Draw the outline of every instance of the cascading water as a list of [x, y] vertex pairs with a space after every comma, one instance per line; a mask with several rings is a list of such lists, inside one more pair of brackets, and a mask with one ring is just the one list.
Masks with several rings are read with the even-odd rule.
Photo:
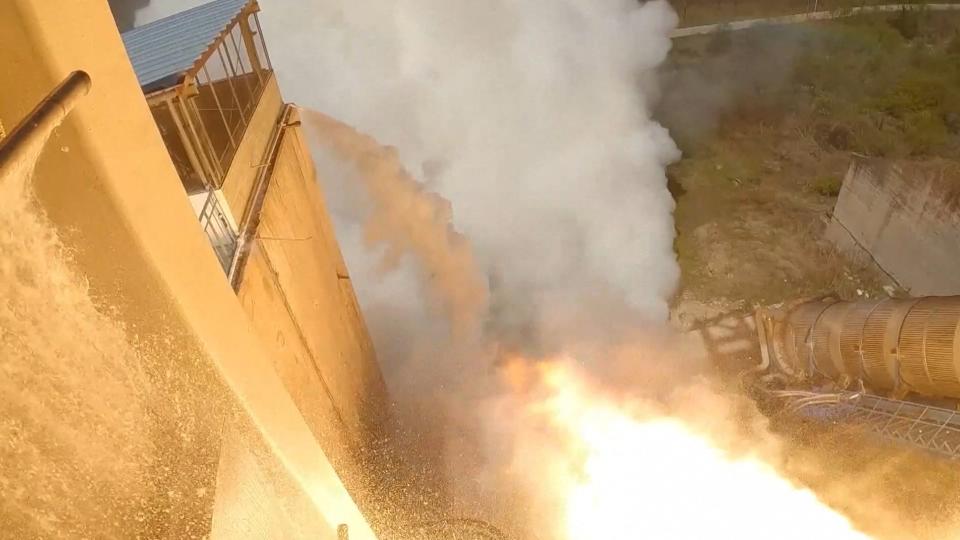
[[145, 398], [150, 391], [138, 357], [120, 327], [100, 311], [89, 295], [84, 281], [70, 266], [67, 253], [51, 223], [33, 201], [30, 185], [32, 159], [0, 183], [0, 442], [0, 537], [35, 538], [80, 537], [120, 537], [148, 529], [151, 517], [151, 483], [145, 482], [155, 451], [148, 435], [151, 423]]

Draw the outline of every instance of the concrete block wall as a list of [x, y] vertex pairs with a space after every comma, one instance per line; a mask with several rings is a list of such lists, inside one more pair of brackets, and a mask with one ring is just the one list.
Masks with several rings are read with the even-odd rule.
[[924, 162], [897, 162], [877, 159], [855, 158], [847, 173], [826, 234], [842, 250], [859, 257], [870, 257], [886, 272], [914, 296], [960, 294], [960, 164], [943, 160]]

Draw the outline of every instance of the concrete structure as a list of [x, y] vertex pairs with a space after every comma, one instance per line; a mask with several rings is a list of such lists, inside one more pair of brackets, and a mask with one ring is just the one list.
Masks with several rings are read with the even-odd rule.
[[[9, 131], [69, 72], [82, 68], [92, 79], [91, 91], [53, 135], [37, 164], [32, 184], [35, 201], [70, 254], [67, 266], [80, 277], [53, 281], [69, 288], [73, 304], [62, 304], [63, 291], [48, 288], [22, 298], [56, 307], [48, 313], [70, 322], [86, 316], [90, 325], [67, 324], [62, 328], [86, 328], [95, 335], [51, 335], [38, 342], [13, 333], [12, 353], [0, 358], [0, 371], [9, 375], [29, 368], [37, 381], [62, 381], [40, 390], [0, 384], [0, 416], [20, 435], [0, 451], [0, 519], [5, 533], [19, 537], [336, 538], [338, 525], [347, 524], [351, 539], [375, 538], [343, 482], [361, 474], [354, 462], [386, 413], [384, 388], [298, 125], [296, 109], [283, 104], [255, 18], [256, 2], [246, 1], [187, 70], [152, 80], [146, 99], [105, 1], [14, 0], [0, 4], [0, 121]], [[67, 382], [63, 362], [33, 363], [46, 342], [78, 343], [82, 336], [99, 371], [75, 365]], [[117, 373], [130, 374], [123, 400], [104, 398]], [[69, 381], [71, 405], [60, 416], [39, 414], [61, 401]], [[128, 410], [127, 401], [143, 403], [122, 422], [108, 422], [110, 409]], [[0, 254], [9, 267], [24, 266], [25, 252]], [[36, 272], [64, 261], [51, 259], [36, 266]], [[84, 407], [102, 412], [77, 416], [73, 410]], [[74, 305], [90, 305], [90, 314], [71, 311]], [[112, 341], [97, 341], [107, 329]], [[209, 61], [226, 64], [217, 72]], [[245, 67], [228, 63], [243, 57]]]
[[855, 158], [845, 178], [826, 235], [841, 249], [858, 257], [869, 257], [912, 295], [960, 295], [960, 170], [956, 163], [937, 161], [924, 163], [892, 162], [876, 159]]

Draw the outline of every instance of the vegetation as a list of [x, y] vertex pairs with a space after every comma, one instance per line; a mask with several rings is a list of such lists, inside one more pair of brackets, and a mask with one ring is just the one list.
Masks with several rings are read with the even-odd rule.
[[826, 175], [815, 180], [812, 185], [812, 190], [822, 196], [831, 197], [836, 197], [840, 192], [842, 185], [842, 179], [839, 177], [831, 175]]
[[884, 279], [876, 270], [850, 263], [822, 238], [852, 154], [910, 160], [960, 156], [960, 15], [921, 10], [808, 24], [787, 29], [746, 31], [677, 41], [665, 71], [665, 98], [658, 115], [679, 142], [685, 157], [669, 171], [678, 199], [676, 248], [684, 275], [678, 304], [686, 298], [745, 300], [745, 307], [803, 296], [834, 293], [849, 297], [883, 294]]
[[778, 97], [783, 103], [807, 104], [811, 109], [809, 121], [817, 125], [821, 133], [828, 132], [833, 136], [822, 142], [835, 149], [886, 157], [929, 156], [955, 153], [960, 147], [960, 57], [954, 50], [960, 38], [955, 27], [949, 30], [939, 27], [943, 16], [935, 18], [928, 13], [904, 12], [887, 18], [856, 19], [825, 25], [828, 31], [812, 33], [797, 61], [791, 84], [784, 86]]
[[[919, 0], [750, 0], [673, 0], [672, 4], [680, 17], [682, 27], [744, 19], [766, 17], [809, 12], [815, 9], [819, 11], [829, 11], [848, 8], [889, 4], [924, 4]], [[945, 0], [937, 3], [953, 3], [957, 0]]]

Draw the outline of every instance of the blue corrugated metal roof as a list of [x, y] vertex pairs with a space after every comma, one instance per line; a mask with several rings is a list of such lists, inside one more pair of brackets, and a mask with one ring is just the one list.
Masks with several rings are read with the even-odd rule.
[[174, 85], [180, 78], [206, 50], [220, 33], [250, 0], [215, 0], [202, 5], [124, 32], [122, 38], [141, 87], [147, 92]]

